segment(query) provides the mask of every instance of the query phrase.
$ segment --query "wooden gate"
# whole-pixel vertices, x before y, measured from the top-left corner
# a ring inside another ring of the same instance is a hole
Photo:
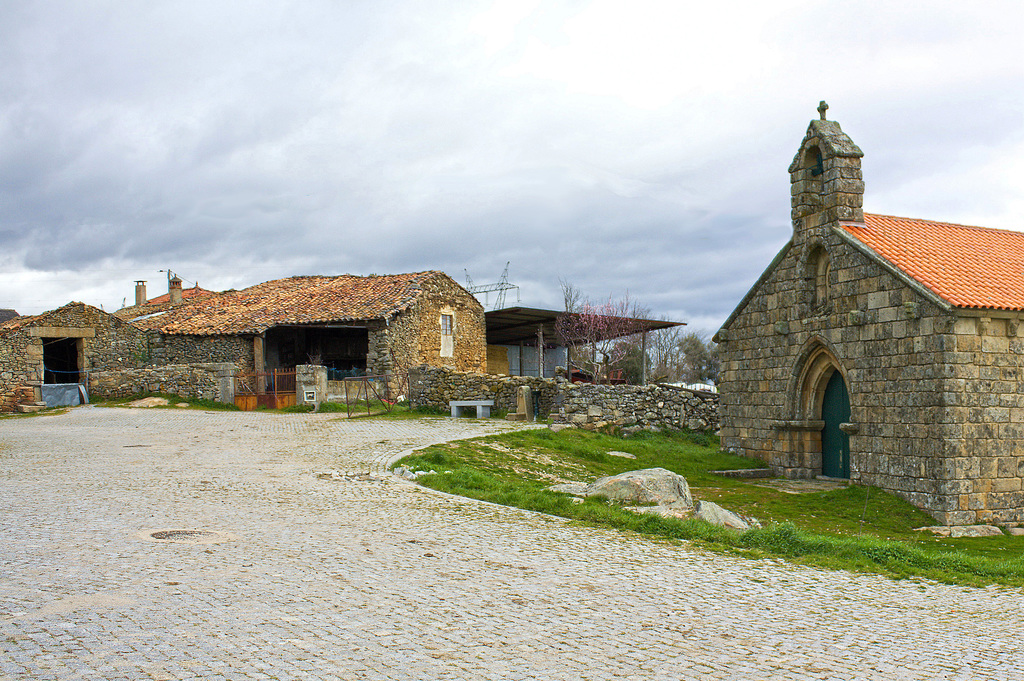
[[[242,410],[250,411],[261,407],[269,409],[279,409],[296,404],[296,369],[276,369],[269,372],[240,372],[236,374],[235,383],[235,404]]]

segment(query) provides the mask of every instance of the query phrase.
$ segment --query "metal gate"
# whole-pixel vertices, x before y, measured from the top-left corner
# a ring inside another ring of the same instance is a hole
[[[240,372],[236,374],[235,383],[235,404],[242,410],[250,411],[261,407],[269,409],[279,409],[296,404],[296,369],[277,369],[267,372]]]

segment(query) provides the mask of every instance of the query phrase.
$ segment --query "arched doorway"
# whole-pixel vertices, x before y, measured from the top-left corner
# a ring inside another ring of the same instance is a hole
[[[797,446],[808,456],[804,460],[807,474],[841,478],[850,478],[851,456],[849,434],[840,429],[840,425],[850,421],[851,413],[850,399],[846,377],[841,364],[824,339],[814,338],[807,343],[796,364],[797,370],[790,394],[793,406],[792,417],[796,423],[803,425],[805,435]]]
[[[850,405],[848,392],[840,370],[833,370],[824,391],[821,407],[821,417],[824,424],[821,433],[822,459],[822,475],[837,478],[850,478],[850,450],[849,435],[840,429],[840,425],[850,420]]]

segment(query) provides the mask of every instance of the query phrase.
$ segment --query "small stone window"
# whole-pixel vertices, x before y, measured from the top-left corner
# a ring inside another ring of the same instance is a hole
[[[819,308],[825,305],[828,301],[830,293],[830,279],[831,267],[829,255],[823,247],[818,247],[812,254],[809,262],[811,274],[813,278],[813,303],[815,308]]]
[[[449,314],[442,314],[440,318],[441,330],[442,335],[453,335],[453,315]]]

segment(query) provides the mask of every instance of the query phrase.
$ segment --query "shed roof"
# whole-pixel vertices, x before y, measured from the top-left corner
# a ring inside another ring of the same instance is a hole
[[[958,307],[1012,310],[1024,310],[1024,233],[918,219],[872,214],[865,214],[863,223],[843,222],[840,227],[878,255],[948,302]]]
[[[517,344],[521,342],[532,345],[536,343],[538,327],[542,329],[546,340],[554,341],[557,337],[556,323],[559,318],[567,313],[563,311],[518,307],[514,307],[486,312],[486,336],[488,345],[500,345]],[[650,331],[684,325],[686,323],[644,319],[630,319],[635,332]]]
[[[131,313],[124,316],[137,326],[176,335],[222,335],[257,334],[275,326],[383,319],[406,309],[413,304],[421,292],[421,284],[432,277],[448,276],[438,270],[404,274],[360,276],[354,275],[322,276],[299,276],[269,281],[241,290],[234,290],[197,297],[170,309],[161,304],[140,306],[123,311]]]

